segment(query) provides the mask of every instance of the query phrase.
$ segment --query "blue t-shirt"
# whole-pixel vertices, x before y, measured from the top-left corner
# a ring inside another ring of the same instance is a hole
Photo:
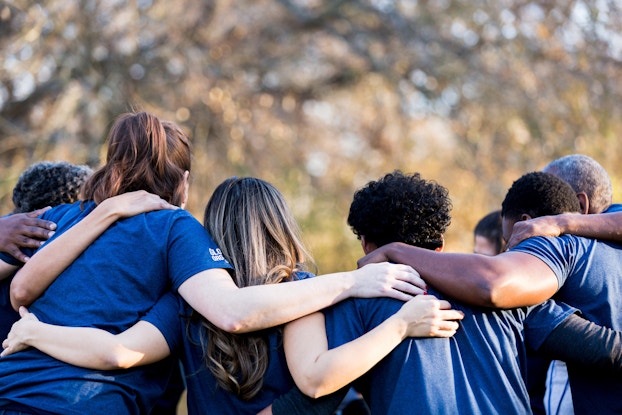
[[[145,317],[164,293],[176,289],[187,279],[204,270],[215,268],[230,268],[229,264],[218,256],[218,248],[203,227],[186,211],[180,209],[155,211],[120,220],[108,229],[71,264],[29,308],[41,321],[57,325],[96,327],[117,335]],[[150,400],[162,390],[168,379],[170,361],[128,370],[101,371],[79,368],[58,361],[32,348],[0,359],[0,408],[29,407],[44,413],[71,414],[100,413],[135,414],[144,413],[154,403]],[[56,222],[59,235],[93,210],[94,203],[63,205],[47,211],[42,218]],[[161,330],[170,343],[175,334],[170,334],[169,324],[162,324]],[[4,262],[15,263],[12,257],[2,256]]]
[[[182,330],[186,334],[183,338],[183,345],[182,360],[186,378],[188,415],[213,414],[234,414],[238,415],[249,414],[254,415],[271,404],[276,398],[290,390],[295,384],[288,370],[282,344],[282,334],[280,328],[273,328],[262,331],[268,344],[269,352],[269,365],[267,369],[261,391],[252,399],[245,401],[220,386],[203,360],[204,354],[202,344],[207,344],[208,338],[205,330],[197,319],[181,318]],[[193,310],[181,299],[180,307],[182,316],[190,316]],[[309,273],[297,273],[297,279],[304,279],[312,277]]]
[[[559,282],[560,288],[553,298],[566,303],[580,310],[585,317],[595,323],[618,331],[622,330],[622,253],[622,245],[569,235],[565,235],[557,238],[543,237],[531,238],[523,242],[512,250],[532,254],[547,264],[555,274]],[[622,414],[622,378],[568,364],[569,376],[575,414]]]
[[[19,319],[19,315],[12,307],[10,303],[10,286],[12,278],[7,278],[0,281],[0,339],[5,339],[12,326],[13,323]]]
[[[467,306],[452,300],[453,308],[464,312],[465,316],[457,333],[451,338],[421,338],[405,340],[392,352],[355,383],[356,388],[364,395],[374,415],[381,414],[526,414],[531,413],[525,382],[525,337],[532,341],[534,346],[541,344],[555,327],[576,310],[564,305],[557,305],[552,300],[538,306],[508,310],[494,310]],[[379,298],[375,299],[348,299],[324,311],[329,348],[334,348],[353,340],[370,331],[399,310],[403,303],[392,299]],[[439,298],[444,298],[439,292],[429,291]]]

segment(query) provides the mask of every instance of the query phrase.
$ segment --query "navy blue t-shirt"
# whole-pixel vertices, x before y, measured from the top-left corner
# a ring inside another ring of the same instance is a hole
[[[229,264],[218,255],[219,250],[202,225],[187,212],[182,209],[155,211],[120,220],[114,224],[86,249],[50,286],[29,308],[42,322],[67,326],[80,326],[100,328],[114,334],[120,333],[146,317],[164,293],[178,288],[187,279],[204,270],[215,268],[230,268]],[[0,408],[27,408],[61,414],[111,413],[120,414],[133,414],[146,413],[153,403],[152,398],[160,392],[168,380],[170,361],[127,370],[101,371],[79,368],[58,361],[36,350],[29,349],[0,359]],[[63,205],[52,209],[44,214],[43,218],[57,223],[59,235],[93,210],[94,203]],[[161,330],[168,340],[176,336],[167,334],[169,324],[162,324]],[[11,257],[1,256],[5,262],[15,263]]]
[[[295,384],[288,370],[282,343],[282,334],[280,328],[273,328],[262,331],[267,341],[269,349],[269,364],[261,391],[252,399],[245,401],[220,386],[203,360],[204,353],[202,344],[207,344],[208,339],[205,330],[198,320],[190,320],[182,318],[182,330],[186,335],[182,338],[183,344],[182,358],[187,388],[187,406],[189,415],[218,414],[254,415],[271,404],[276,398],[289,391]],[[191,316],[192,309],[181,299],[180,307],[182,316]],[[306,279],[314,275],[302,272],[296,274],[297,280]]]
[[[557,325],[576,310],[550,301],[539,306],[507,310],[495,310],[466,306],[452,300],[452,307],[466,314],[453,338],[415,338],[406,340],[354,384],[365,397],[373,414],[410,414],[415,413],[440,414],[530,414],[529,401],[524,381],[525,373],[525,335],[533,342],[535,346],[539,345]],[[329,347],[334,348],[353,340],[368,332],[399,310],[403,303],[394,299],[378,298],[374,299],[350,299],[324,310]],[[429,291],[439,298],[444,298],[439,292]]]
[[[569,235],[554,238],[546,237],[536,237],[527,239],[512,250],[530,254],[538,258],[548,265],[555,274],[559,282],[560,288],[553,298],[566,303],[580,310],[584,317],[595,323],[618,331],[622,330],[622,254],[622,245]],[[575,414],[622,414],[622,380],[617,376],[567,363]]]

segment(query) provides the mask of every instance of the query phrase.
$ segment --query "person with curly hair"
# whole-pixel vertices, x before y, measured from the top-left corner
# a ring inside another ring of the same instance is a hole
[[[20,175],[13,189],[13,197],[14,209],[12,214],[0,218],[0,251],[10,254],[15,258],[25,262],[28,258],[20,248],[32,248],[25,239],[25,229],[16,225],[25,220],[31,220],[31,225],[27,229],[41,229],[41,226],[32,226],[38,223],[43,224],[47,232],[45,236],[49,236],[50,229],[46,224],[53,223],[36,218],[48,208],[63,204],[76,202],[79,198],[81,186],[92,173],[92,169],[85,165],[77,165],[66,162],[41,161],[33,164]],[[10,304],[10,288],[11,278],[7,278],[0,281],[0,338],[4,339],[10,330],[12,324],[19,319],[19,315]],[[40,245],[45,238],[36,239],[36,246]]]
[[[449,296],[477,306],[506,308],[529,306],[554,298],[578,309],[590,321],[618,331],[622,329],[622,298],[619,287],[619,275],[622,268],[622,248],[619,244],[570,235],[557,237],[536,237],[525,240],[508,251],[493,257],[471,254],[433,252],[401,243],[392,243],[375,250],[359,261],[360,265],[378,261],[389,261],[408,264],[416,268],[429,285]],[[554,215],[562,212],[541,210],[534,201],[543,202],[542,195],[547,194],[551,198],[561,197],[578,200],[574,191],[564,180],[544,172],[534,172],[525,175],[513,183],[502,205],[504,239],[509,240],[516,222],[532,218],[531,214]],[[622,380],[618,374],[610,374],[599,366],[587,367],[572,363],[563,357],[558,360],[567,360],[575,414],[595,413],[606,414],[621,413],[622,405],[619,397],[622,390]],[[577,344],[567,343],[567,349],[576,348]],[[575,217],[593,215],[578,215],[581,209],[576,209]],[[558,208],[564,205],[554,200]],[[589,356],[592,351],[582,350]],[[601,216],[617,215],[613,213]]]
[[[549,301],[539,306],[505,310],[475,307],[452,300],[452,307],[463,312],[464,316],[455,335],[450,338],[420,339],[380,338],[378,344],[394,341],[393,350],[368,372],[366,367],[346,372],[339,362],[328,359],[329,351],[347,349],[362,361],[367,355],[379,352],[372,346],[365,348],[356,346],[362,336],[369,336],[401,307],[400,303],[387,299],[352,299],[288,324],[285,330],[285,346],[288,365],[298,388],[308,396],[319,397],[337,391],[355,379],[354,385],[365,397],[373,414],[447,413],[458,414],[530,414],[529,398],[523,378],[526,354],[525,338],[535,348],[559,355],[568,353],[566,345],[559,347],[560,337],[573,335],[577,348],[571,358],[606,366],[615,350],[618,374],[622,368],[622,350],[619,335],[577,317],[575,308]],[[371,182],[355,193],[348,219],[354,233],[360,238],[364,253],[372,253],[386,245],[396,242],[430,252],[440,252],[443,247],[443,235],[450,223],[451,203],[446,189],[437,183],[422,179],[419,174],[408,175],[396,171],[376,181]],[[583,347],[589,326],[601,334],[605,333],[617,336],[618,342],[599,341],[599,350],[586,357]],[[285,404],[290,414],[311,413],[304,402],[291,393]],[[571,188],[566,187],[568,209],[580,209]],[[430,287],[427,292],[447,301],[447,296]],[[563,209],[567,207],[553,203]]]

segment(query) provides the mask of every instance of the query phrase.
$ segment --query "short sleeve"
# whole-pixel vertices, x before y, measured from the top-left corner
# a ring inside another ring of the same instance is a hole
[[[175,294],[168,292],[163,295],[141,320],[146,321],[154,325],[162,333],[166,340],[171,351],[176,350],[179,346],[182,336],[179,312],[179,302]]]
[[[231,269],[231,265],[227,262],[215,242],[201,224],[187,212],[181,211],[175,221],[169,234],[168,249],[168,261],[169,275],[175,292],[181,284],[191,277],[205,270],[218,268]]]

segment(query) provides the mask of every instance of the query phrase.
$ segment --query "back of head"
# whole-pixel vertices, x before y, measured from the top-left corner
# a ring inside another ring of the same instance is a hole
[[[485,238],[490,244],[490,249],[494,249],[494,255],[503,252],[505,243],[503,239],[501,210],[497,210],[492,212],[491,212],[479,220],[474,229],[474,237],[480,236]]]
[[[568,183],[576,193],[585,193],[589,200],[589,213],[599,213],[605,210],[611,205],[613,196],[613,189],[610,177],[604,168],[592,158],[585,155],[577,154],[573,154],[556,159],[544,167],[543,171],[555,175]]]
[[[92,169],[85,165],[76,165],[66,162],[57,162],[43,161],[32,165],[21,174],[13,190],[13,202],[15,206],[15,213],[28,212],[49,206],[55,206],[66,203],[73,203],[79,200],[80,190],[87,179],[92,173]]]
[[[237,285],[241,287],[245,286],[279,282],[284,278],[288,278],[310,257],[301,240],[299,227],[281,193],[271,184],[260,179],[247,177],[243,178],[233,177],[226,180],[216,188],[206,207],[204,215],[204,225],[222,251],[225,257],[234,267]]]
[[[356,192],[350,207],[348,222],[357,237],[364,236],[366,240],[380,246],[393,242],[402,242],[412,245],[430,249],[436,249],[443,246],[443,236],[451,220],[450,212],[452,207],[446,188],[434,182],[422,179],[418,172],[408,176],[400,171],[395,171],[378,180],[370,182],[364,187]]]
[[[158,195],[172,204],[180,206],[185,197],[184,173],[191,170],[191,152],[190,141],[180,128],[173,123],[160,120],[155,116],[145,112],[123,114],[118,118],[109,132],[106,164],[92,175],[84,186],[84,195],[86,200],[93,200],[98,203],[107,198],[131,191],[144,190]]]
[[[518,220],[524,213],[533,218],[548,215],[554,215],[563,213],[580,212],[580,207],[579,202],[574,191],[567,182],[551,174],[543,172],[532,172],[524,175],[513,183],[507,193],[502,205],[501,213],[504,218]]]
[[[301,241],[299,228],[281,193],[271,184],[256,178],[240,178],[234,177],[226,180],[216,188],[205,209],[204,225],[234,269],[234,279],[238,287],[276,283],[292,279],[293,273],[301,269],[311,258]],[[269,353],[264,336],[260,333],[239,336],[222,331],[204,319],[203,324],[209,335],[206,353],[207,365],[222,387],[243,399],[250,399],[261,390],[268,363]]]

